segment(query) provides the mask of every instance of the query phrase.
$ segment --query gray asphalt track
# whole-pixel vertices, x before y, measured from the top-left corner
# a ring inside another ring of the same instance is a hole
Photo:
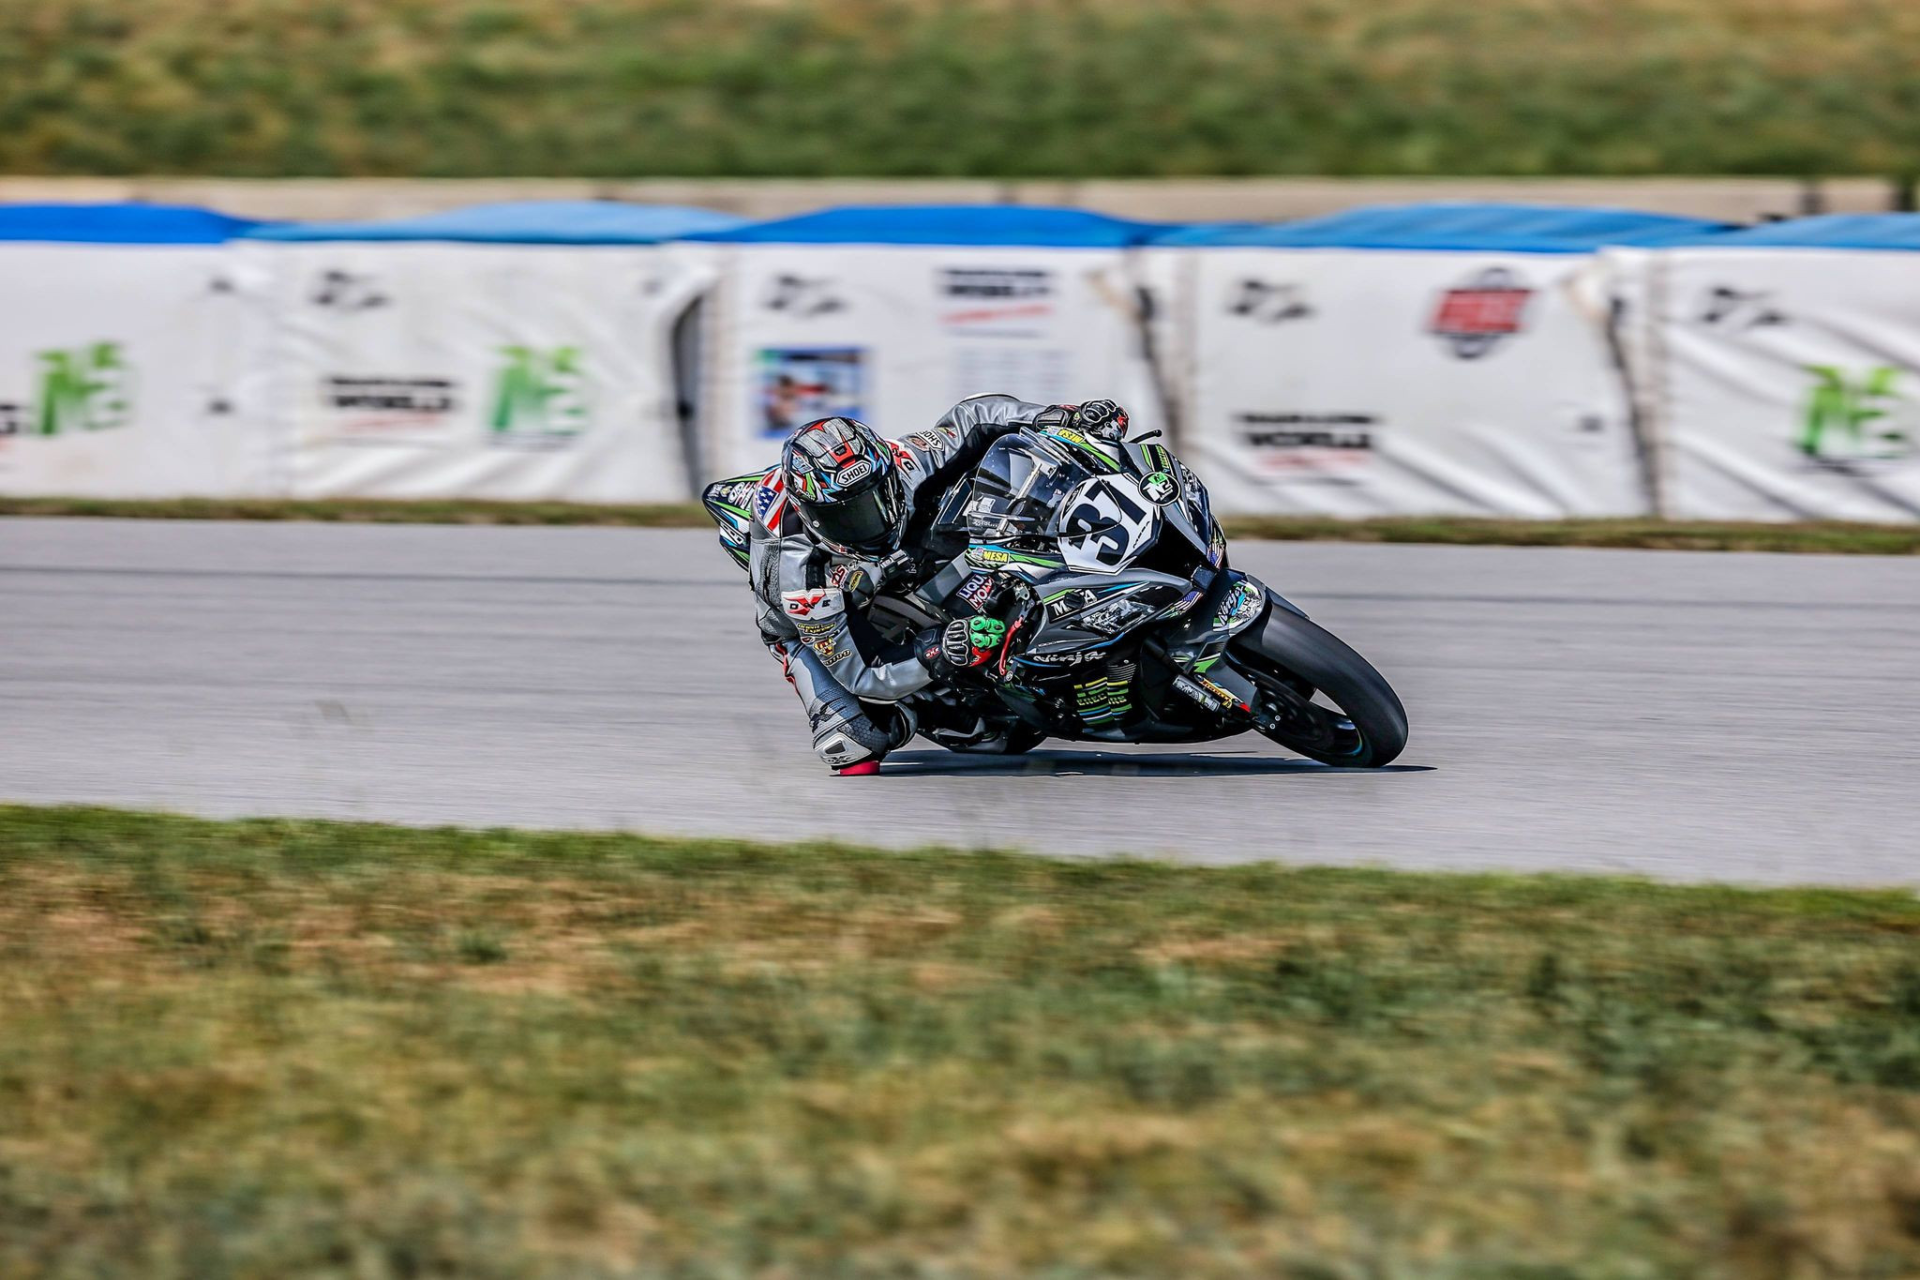
[[[1518,549],[1240,544],[1237,559],[1370,657],[1400,689],[1414,729],[1400,768],[1379,774],[1322,769],[1249,737],[1194,751],[1049,749],[1012,763],[910,748],[880,778],[831,779],[811,757],[797,704],[753,636],[744,581],[704,532],[243,524],[0,519],[0,799],[107,803],[224,815],[303,814],[432,823],[605,827],[774,838],[836,836],[873,844],[1009,845],[1060,853],[1136,852],[1205,860],[1391,863],[1410,867],[1604,870],[1753,882],[1920,883],[1920,560]]]

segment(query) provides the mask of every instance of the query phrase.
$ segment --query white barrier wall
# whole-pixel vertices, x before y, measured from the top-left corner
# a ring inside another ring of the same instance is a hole
[[[1540,518],[1642,514],[1648,507],[1643,460],[1602,313],[1578,286],[1591,255],[1259,247],[1150,251],[1149,276],[1173,291],[1162,335],[1180,392],[1183,454],[1198,469],[1222,511],[1352,516],[1438,514]]]
[[[266,492],[271,488],[269,443],[243,410],[244,382],[259,363],[250,345],[260,336],[235,278],[234,260],[225,246],[10,243],[0,244],[0,272],[10,305],[0,310],[0,494],[117,497],[239,496]]]
[[[681,247],[695,261],[710,264],[720,281],[708,311],[707,410],[711,475],[736,474],[767,466],[792,428],[822,415],[854,415],[892,437],[923,429],[964,396],[998,390],[1043,404],[1110,397],[1128,405],[1140,427],[1158,425],[1157,402],[1144,361],[1124,249],[816,244],[717,244]]]
[[[1806,248],[1686,248],[1658,252],[1610,251],[1603,260],[1608,285],[1621,300],[1633,384],[1648,408],[1660,449],[1663,514],[1686,519],[1899,521],[1920,518],[1920,253]]]
[[[320,241],[245,244],[237,252],[259,267],[266,311],[274,317],[268,433],[279,443],[283,484],[294,497],[464,498],[598,502],[668,502],[688,496],[689,474],[674,406],[669,336],[672,321],[702,283],[655,246],[598,247]]]
[[[279,239],[210,244],[0,242],[0,273],[15,304],[0,314],[0,493],[116,497],[291,495],[638,502],[685,500],[697,480],[764,467],[797,423],[836,412],[860,416],[894,436],[924,427],[963,395],[1002,390],[1040,403],[1119,398],[1143,430],[1166,425],[1226,512],[1551,517],[1661,513],[1685,519],[1920,519],[1920,238],[1900,216],[1837,227],[1822,218],[1725,236],[1721,227],[1680,233],[1647,214],[1431,207],[1375,211],[1337,227],[1202,229],[1204,237],[1147,249],[1124,247],[1151,230],[1062,211],[851,210],[671,244],[452,243],[444,240]],[[701,350],[675,346],[675,322],[701,299]],[[698,400],[703,434],[689,441],[676,400]],[[596,206],[569,214],[580,228],[610,215]],[[901,243],[838,238],[851,226]]]

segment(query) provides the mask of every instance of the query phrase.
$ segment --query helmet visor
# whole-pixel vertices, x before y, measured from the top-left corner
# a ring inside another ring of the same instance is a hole
[[[898,476],[890,471],[871,484],[851,493],[837,494],[831,502],[811,502],[810,521],[816,534],[826,542],[855,551],[872,552],[891,550],[897,542],[903,509],[902,486]]]

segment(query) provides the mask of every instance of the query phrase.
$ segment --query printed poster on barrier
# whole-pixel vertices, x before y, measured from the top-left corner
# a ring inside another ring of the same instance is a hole
[[[1587,307],[1571,286],[1586,255],[1327,249],[1239,248],[1190,250],[1177,278],[1192,329],[1183,337],[1188,382],[1182,447],[1224,511],[1348,516],[1450,514],[1536,518],[1638,514],[1647,508],[1645,472],[1628,401],[1607,344],[1603,312]]]
[[[496,500],[667,501],[684,495],[690,480],[675,412],[668,333],[680,303],[673,268],[658,250],[647,246],[595,247],[414,243],[265,242],[249,249],[269,265],[279,330],[277,403],[288,422],[290,490],[299,497],[483,498]]]
[[[231,265],[219,246],[34,245],[0,246],[0,270],[22,303],[0,316],[0,493],[105,497],[242,496],[268,491],[270,452],[259,424],[244,413],[241,393],[251,325],[232,285]]]
[[[1115,283],[1123,254],[1103,249],[822,243],[691,246],[678,252],[714,265],[723,283],[706,314],[703,418],[707,431],[704,473],[710,478],[747,472],[770,464],[776,442],[805,421],[834,414],[856,416],[892,438],[927,429],[958,400],[999,391],[1044,404],[1109,396],[1125,403],[1142,429],[1159,423],[1126,289]]]
[[[1665,514],[1684,519],[1893,521],[1920,518],[1920,334],[1912,301],[1920,294],[1920,253],[1802,248],[1698,248],[1608,256],[1608,271],[1616,294],[1641,321],[1631,349],[1634,381],[1649,398],[1662,441]]]
[[[856,347],[826,348],[767,348],[759,351],[756,359],[759,410],[763,437],[783,440],[802,424],[827,417],[863,418],[865,351]]]

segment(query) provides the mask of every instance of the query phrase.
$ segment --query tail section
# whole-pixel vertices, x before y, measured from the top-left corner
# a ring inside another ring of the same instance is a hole
[[[706,487],[700,499],[719,529],[721,545],[744,571],[749,565],[749,533],[754,520],[752,509],[753,496],[765,479],[765,471],[718,481]]]

